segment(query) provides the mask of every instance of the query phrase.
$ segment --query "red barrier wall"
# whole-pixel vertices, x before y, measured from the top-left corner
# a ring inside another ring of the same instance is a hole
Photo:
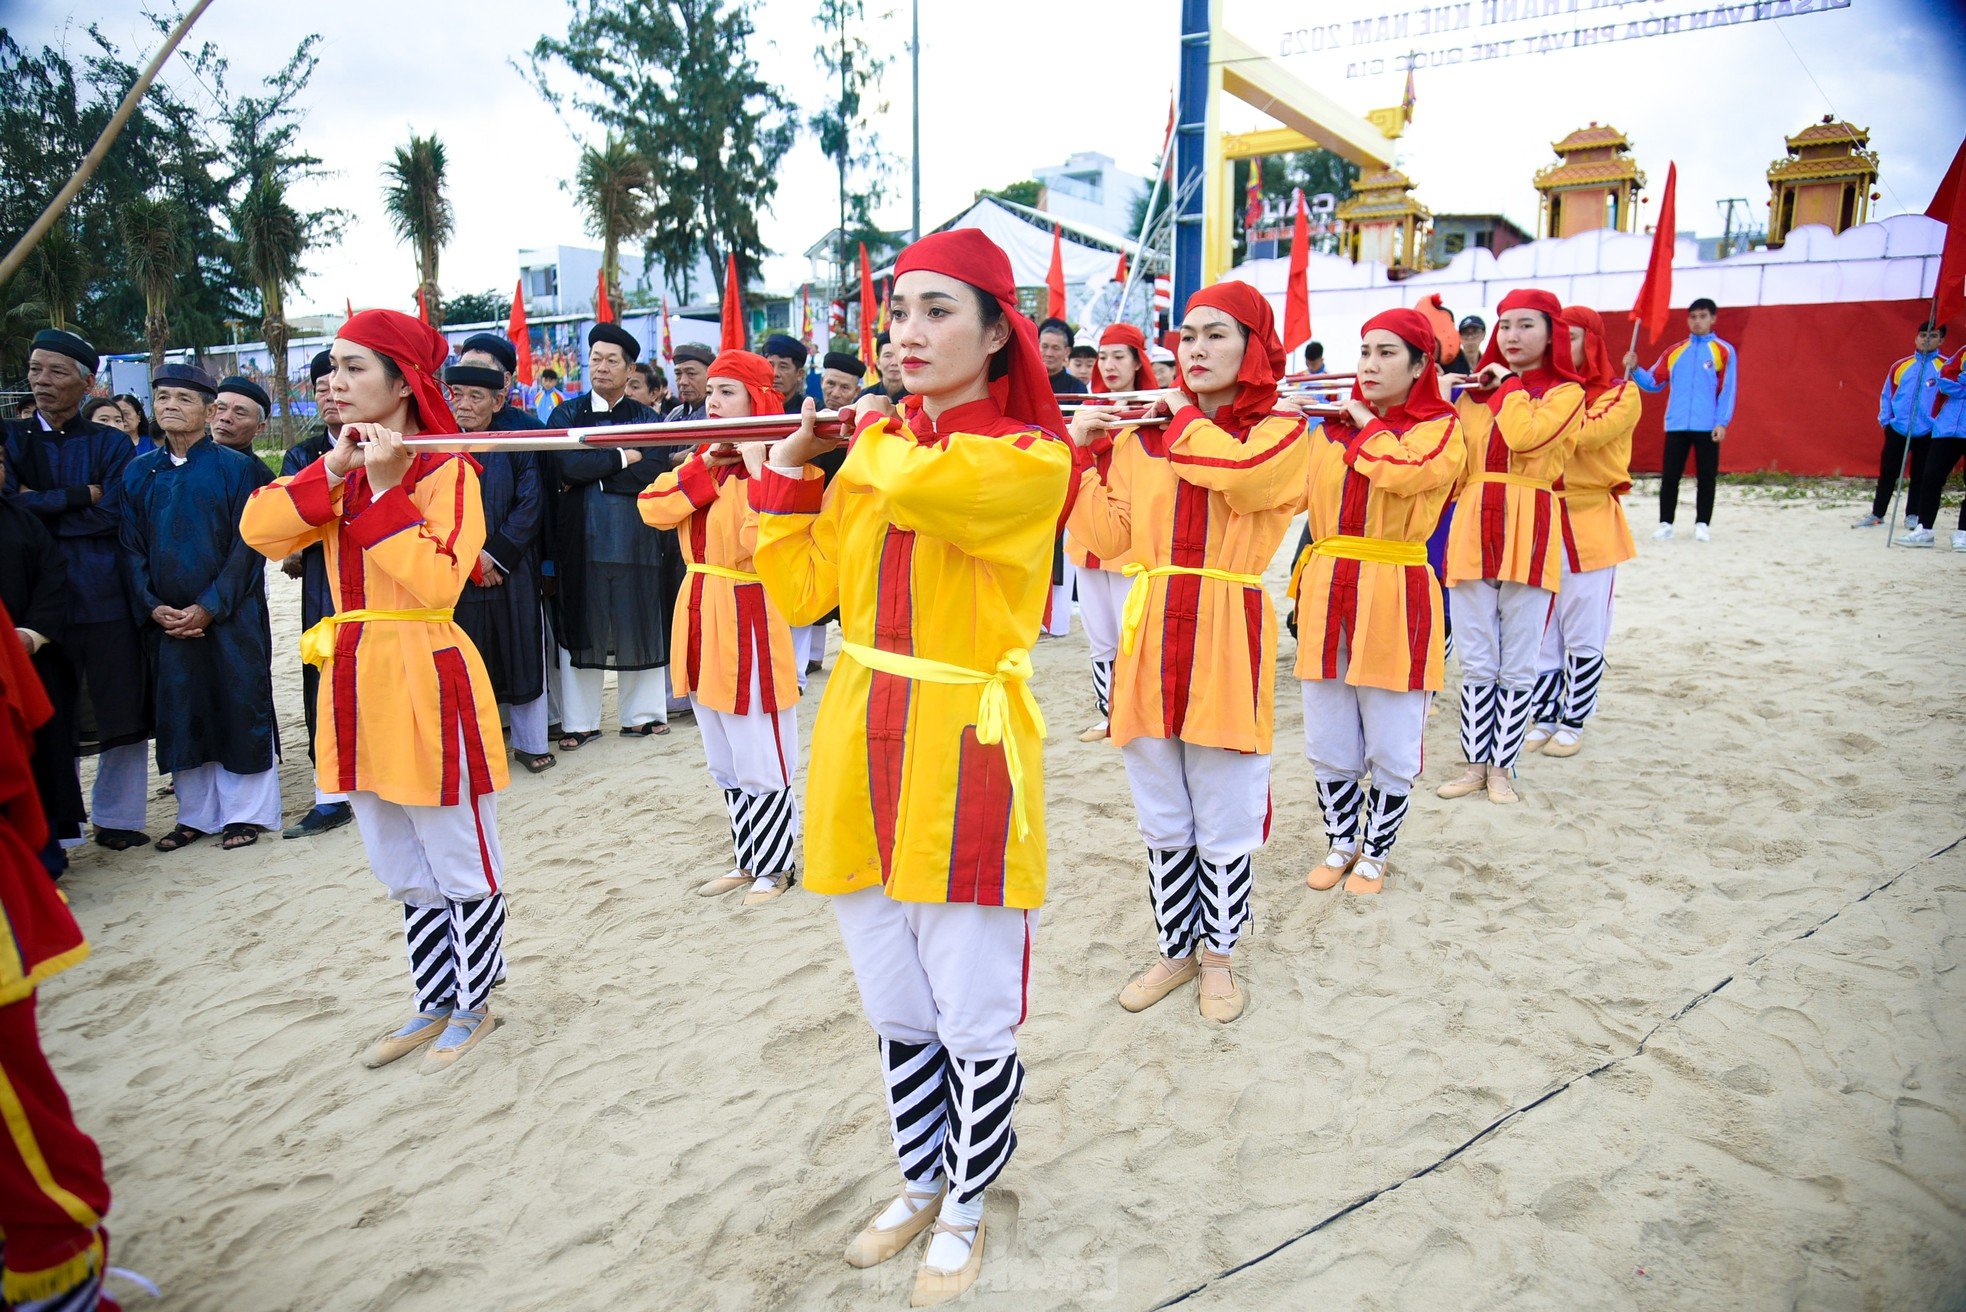
[[[1803,474],[1875,476],[1881,439],[1875,416],[1884,375],[1892,363],[1913,351],[1915,330],[1930,308],[1925,301],[1866,302],[1721,308],[1715,332],[1738,349],[1740,374],[1735,416],[1720,450],[1722,472],[1783,471]],[[1660,471],[1667,392],[1645,395],[1643,415],[1635,436],[1632,468],[1637,474]],[[1615,366],[1632,337],[1629,313],[1602,311]],[[1683,309],[1676,309],[1673,329],[1639,348],[1640,362],[1649,366],[1666,347],[1685,337]]]

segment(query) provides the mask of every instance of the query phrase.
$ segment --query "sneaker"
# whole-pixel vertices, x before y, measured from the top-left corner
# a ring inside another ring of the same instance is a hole
[[[1932,548],[1935,544],[1935,535],[1932,530],[1919,528],[1900,535],[1894,540],[1897,545],[1910,548]]]
[[[1710,541],[1710,534],[1708,526],[1703,523],[1696,523],[1694,531],[1694,537],[1697,542],[1706,542]]]
[[[346,825],[352,821],[352,805],[346,802],[316,805],[296,823],[282,830],[282,839],[294,839],[314,836]]]
[[[1674,532],[1674,525],[1669,522],[1663,522],[1658,526],[1653,535],[1654,540],[1662,541],[1671,540]]]
[[[1966,552],[1966,529],[1958,529],[1953,531],[1951,538],[1952,549],[1956,552]]]
[[[1866,528],[1879,526],[1884,523],[1882,517],[1872,514],[1867,514],[1853,523],[1851,527],[1856,528]]]

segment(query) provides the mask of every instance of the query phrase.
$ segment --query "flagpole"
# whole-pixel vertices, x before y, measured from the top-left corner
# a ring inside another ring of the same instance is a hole
[[[1131,290],[1148,253],[1146,243],[1152,222],[1154,209],[1166,177],[1169,153],[1172,148],[1173,133],[1166,134],[1159,164],[1144,214],[1135,257],[1128,270],[1128,276],[1122,287],[1120,298],[1115,310],[1115,323],[1122,321]]]

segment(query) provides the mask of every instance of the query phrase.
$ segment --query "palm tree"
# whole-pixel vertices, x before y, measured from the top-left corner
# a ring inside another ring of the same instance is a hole
[[[576,175],[576,202],[585,216],[589,233],[603,243],[602,269],[610,302],[618,310],[622,307],[618,252],[623,241],[646,233],[651,221],[651,204],[648,192],[653,179],[649,162],[623,140],[609,135],[601,148],[583,147]]]
[[[288,326],[284,319],[284,290],[296,283],[302,271],[300,262],[309,242],[305,222],[288,201],[285,185],[270,168],[255,178],[233,208],[232,221],[244,271],[259,293],[263,312],[262,335],[271,357],[282,425],[291,415],[291,378],[287,363]]]
[[[37,299],[33,279],[21,273],[0,286],[0,379],[16,379],[25,373],[34,334],[49,321],[46,304]]]
[[[413,133],[407,147],[397,147],[393,161],[385,166],[385,206],[397,237],[414,248],[420,287],[433,324],[443,323],[438,282],[440,251],[454,233],[455,222],[453,206],[444,193],[447,155],[438,136],[418,137]]]
[[[144,332],[153,370],[163,365],[166,346],[168,304],[189,262],[185,212],[175,201],[139,196],[125,203],[118,224],[126,255],[129,275],[143,292],[146,308]]]
[[[61,330],[68,330],[90,280],[89,262],[69,223],[64,219],[49,229],[35,250],[27,269],[31,292],[46,307],[50,325]]]

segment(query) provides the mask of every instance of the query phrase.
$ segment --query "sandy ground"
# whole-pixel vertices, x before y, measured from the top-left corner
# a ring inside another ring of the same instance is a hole
[[[1883,550],[1879,531],[1851,532],[1854,505],[1726,491],[1712,544],[1651,544],[1623,572],[1604,705],[1578,758],[1527,762],[1517,808],[1417,795],[1384,897],[1309,894],[1301,873],[1321,852],[1288,639],[1280,656],[1275,838],[1258,860],[1257,925],[1239,955],[1252,1006],[1232,1028],[1200,1022],[1190,992],[1134,1017],[1112,995],[1152,954],[1141,854],[1117,754],[1075,739],[1091,713],[1082,635],[1041,644],[1054,890],[1038,942],[1018,1154],[996,1190],[979,1309],[1191,1306],[1930,1308],[1966,1303],[1966,755],[1966,556]],[[803,889],[758,912],[689,894],[727,859],[723,812],[686,719],[667,740],[603,739],[501,799],[511,912],[503,1028],[449,1075],[359,1068],[355,1054],[407,1001],[398,914],[369,873],[355,831],[227,852],[81,854],[67,886],[95,953],[41,994],[47,1045],[111,1172],[116,1260],[162,1283],[166,1310],[902,1307],[913,1260],[856,1273],[838,1251],[894,1185],[871,1042],[827,906]],[[295,585],[274,574],[276,650],[293,665]],[[1429,781],[1455,763],[1452,707],[1429,726]],[[300,738],[298,665],[278,682],[287,741]],[[292,751],[283,772],[290,817],[308,800],[305,756]]]

